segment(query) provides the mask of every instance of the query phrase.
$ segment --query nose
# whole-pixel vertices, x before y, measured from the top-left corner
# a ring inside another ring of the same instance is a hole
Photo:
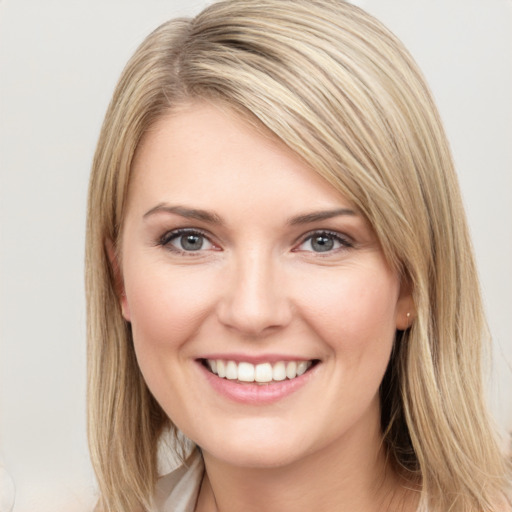
[[[240,258],[234,263],[227,276],[227,282],[223,285],[222,296],[218,306],[218,317],[220,322],[229,328],[237,331],[245,336],[258,337],[264,336],[286,326],[290,322],[292,315],[291,303],[287,296],[285,283],[278,264],[269,257],[253,253]]]

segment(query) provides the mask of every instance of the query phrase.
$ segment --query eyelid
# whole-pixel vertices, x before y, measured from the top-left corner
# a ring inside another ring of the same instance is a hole
[[[301,236],[294,246],[293,252],[314,252],[319,255],[327,255],[341,250],[353,248],[355,244],[351,237],[340,232],[327,229],[315,229]],[[332,237],[342,245],[342,247],[321,253],[321,252],[301,250],[299,247],[306,242],[310,240],[315,236],[320,236],[325,235]]]
[[[203,230],[198,228],[180,228],[172,229],[167,231],[157,239],[156,244],[172,252],[179,254],[185,254],[189,256],[199,255],[201,253],[213,250],[221,250],[219,246],[212,239],[211,235]],[[199,235],[208,241],[213,247],[208,249],[202,249],[195,251],[188,251],[182,250],[176,247],[172,246],[171,242],[183,235]]]

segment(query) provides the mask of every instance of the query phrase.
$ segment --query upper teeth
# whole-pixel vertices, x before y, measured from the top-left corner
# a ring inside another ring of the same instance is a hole
[[[252,382],[265,383],[273,381],[282,381],[287,378],[292,379],[305,373],[308,368],[312,365],[312,361],[280,361],[273,364],[269,363],[252,364],[248,362],[237,362],[230,360],[227,361],[219,359],[216,360],[208,359],[207,363],[212,372],[222,378],[226,378],[232,380],[238,380],[244,382]]]

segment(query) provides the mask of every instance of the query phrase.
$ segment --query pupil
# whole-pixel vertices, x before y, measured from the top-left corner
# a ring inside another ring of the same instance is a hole
[[[192,251],[195,250],[199,250],[202,246],[202,237],[199,235],[188,234],[190,235],[183,235],[181,238],[181,244],[184,250],[188,250]]]
[[[334,243],[333,238],[325,235],[321,235],[316,237],[312,239],[312,247],[315,251],[320,252],[325,252],[333,249]]]

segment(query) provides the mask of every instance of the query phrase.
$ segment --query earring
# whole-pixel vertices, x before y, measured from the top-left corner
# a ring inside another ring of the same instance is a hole
[[[407,319],[409,319],[411,315],[410,312],[406,312],[408,313],[406,315]]]

